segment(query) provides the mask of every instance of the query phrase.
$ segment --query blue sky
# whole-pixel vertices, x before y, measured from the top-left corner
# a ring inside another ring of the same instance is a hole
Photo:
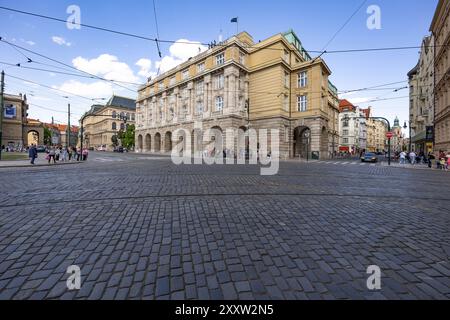
[[[156,0],[160,38],[171,40],[185,39],[205,43],[217,40],[221,29],[225,39],[234,34],[237,27],[229,22],[232,17],[239,16],[239,28],[250,33],[257,42],[277,33],[293,28],[308,50],[321,50],[357,7],[361,4],[362,0],[333,1],[329,0],[308,1],[298,0],[248,0],[206,1]],[[112,76],[124,81],[139,82],[144,81],[144,75],[155,71],[155,63],[160,60],[154,43],[84,28],[80,30],[68,30],[64,24],[0,10],[0,36],[8,41],[64,62],[103,76]],[[328,50],[407,46],[420,46],[423,37],[427,35],[438,0],[369,0],[329,46]],[[0,5],[66,19],[70,15],[66,13],[67,7],[74,4],[80,7],[82,23],[94,25],[150,37],[156,37],[152,1],[129,0],[106,1],[24,0],[18,1],[0,0]],[[405,82],[388,88],[407,86],[407,72],[416,65],[419,55],[419,49],[400,51],[329,54],[323,56],[333,73],[331,79],[340,91],[360,88],[401,81]],[[8,74],[95,98],[107,97],[111,92],[135,98],[134,92],[94,80],[17,68],[1,65]],[[7,77],[7,93],[27,92],[30,103],[49,108],[64,111],[69,99],[74,113],[72,121],[76,121],[81,113],[87,110],[92,103],[79,97],[62,98],[66,95]],[[377,98],[393,98],[407,96],[409,91],[405,88],[396,93],[391,90],[382,91],[365,91],[345,97],[363,107],[373,106],[375,116],[385,116],[392,120],[398,115],[402,122],[408,118],[408,98],[367,103],[361,101]],[[67,116],[62,112],[54,112],[30,106],[30,117],[50,122],[52,116],[59,122],[65,123]],[[382,30],[370,30],[365,26],[369,14],[365,11],[369,5],[378,5],[381,10]],[[24,62],[25,58],[8,45],[0,43],[0,61],[13,63]],[[161,44],[162,54],[173,63],[186,56],[183,47],[170,51],[170,44]],[[42,58],[26,54],[39,62],[55,64]],[[42,65],[27,64],[39,68],[50,68]],[[140,66],[135,64],[141,60]]]

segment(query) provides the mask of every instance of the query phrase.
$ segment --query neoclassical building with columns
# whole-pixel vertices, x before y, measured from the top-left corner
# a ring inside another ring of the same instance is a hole
[[[149,81],[138,90],[138,98],[136,104],[136,152],[166,153],[171,151],[174,142],[173,133],[181,128],[193,133],[194,139],[199,139],[196,127],[201,126],[203,130],[216,129],[223,133],[225,142],[232,137],[226,137],[226,131],[230,129],[239,130],[258,129],[278,130],[280,151],[281,158],[313,156],[322,159],[330,158],[338,149],[339,143],[338,119],[339,109],[337,90],[328,79],[331,71],[322,58],[312,59],[304,48],[293,30],[278,34],[256,43],[248,33],[243,32],[191,58],[186,62]]]

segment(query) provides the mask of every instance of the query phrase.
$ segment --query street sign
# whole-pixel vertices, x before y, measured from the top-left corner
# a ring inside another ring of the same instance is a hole
[[[395,135],[391,132],[387,132],[386,135],[387,138],[390,139]]]

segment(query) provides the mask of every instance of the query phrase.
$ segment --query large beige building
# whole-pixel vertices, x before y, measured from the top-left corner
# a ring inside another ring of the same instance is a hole
[[[331,71],[322,58],[312,60],[293,31],[282,34],[278,34],[260,42],[256,43],[248,33],[243,32],[196,56],[184,63],[150,81],[139,89],[137,104],[137,117],[136,140],[137,151],[146,152],[169,152],[172,147],[172,133],[177,129],[181,128],[194,132],[194,122],[201,121],[204,130],[214,128],[222,131],[224,135],[227,129],[279,129],[280,153],[281,157],[306,157],[307,153],[322,158],[329,158],[338,149],[338,105],[337,90],[328,79]]]
[[[434,36],[429,36],[424,38],[422,45],[419,61],[417,65],[408,73],[410,92],[410,119],[411,133],[412,149],[417,152],[423,152],[426,154],[433,150],[433,136],[434,108]]]
[[[43,125],[39,120],[29,119],[28,116],[28,109],[29,107],[26,96],[21,94],[18,95],[4,94],[4,105],[2,127],[2,136],[1,147],[8,148],[12,150],[20,150],[32,144],[39,145],[43,145],[44,133]]]
[[[435,134],[435,151],[443,150],[450,153],[450,63],[449,59],[450,53],[450,1],[446,0],[440,0],[433,19],[430,30],[434,36],[436,49],[434,55],[434,80],[435,88],[434,92],[435,96],[434,126]]]
[[[82,133],[83,135],[83,147],[92,148],[96,149],[102,146],[106,147],[107,150],[112,151],[114,147],[112,141],[112,137],[118,134],[120,130],[125,130],[128,125],[135,124],[136,112],[136,104],[135,100],[118,96],[114,96],[104,105],[95,105],[91,107],[90,111],[85,114],[80,121],[80,126],[83,127]]]

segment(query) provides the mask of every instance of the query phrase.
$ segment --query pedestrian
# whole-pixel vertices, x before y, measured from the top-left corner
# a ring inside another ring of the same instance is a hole
[[[70,147],[68,149],[68,161],[70,162],[72,158],[72,153],[73,149],[74,148]]]
[[[61,153],[62,159],[62,161],[65,162],[68,160],[68,154],[69,152],[67,147],[64,147],[62,150],[62,155]]]
[[[48,164],[50,164],[52,159],[53,159],[53,163],[56,164],[56,152],[54,148],[52,147],[51,147],[48,152]]]
[[[61,149],[57,147],[55,150],[55,157],[56,161],[59,161],[60,159]]]
[[[403,151],[402,151],[399,156],[400,156],[400,164],[405,164],[406,158],[406,153]]]
[[[87,148],[85,148],[82,153],[82,157],[83,161],[86,161],[88,157],[88,153],[89,153]]]
[[[35,161],[35,160],[38,156],[37,150],[34,144],[32,144],[28,151],[29,154],[30,162],[33,166]]]
[[[410,161],[412,165],[415,165],[416,161],[416,157],[417,157],[416,153],[413,151],[411,151],[409,155]]]
[[[433,162],[435,160],[435,156],[430,152],[428,155],[428,167],[431,168],[432,168]]]
[[[80,148],[77,148],[76,151],[77,161],[81,161],[81,153],[82,153]]]
[[[446,165],[447,163],[446,158],[441,158],[440,161],[440,166],[441,170],[446,170]]]

